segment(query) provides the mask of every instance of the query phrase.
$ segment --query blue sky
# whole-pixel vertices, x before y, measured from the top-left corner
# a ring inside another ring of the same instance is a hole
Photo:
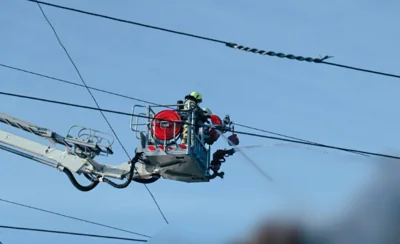
[[[309,63],[252,54],[227,48],[221,45],[42,6],[81,72],[88,85],[164,104],[173,103],[195,89],[203,94],[204,105],[221,115],[228,113],[236,122],[327,144],[378,152],[397,147],[400,117],[396,115],[400,83],[392,78]],[[207,184],[188,184],[163,180],[149,186],[170,222],[167,227],[144,187],[134,183],[127,189],[118,190],[104,184],[89,193],[77,192],[63,173],[5,152],[0,153],[2,164],[0,183],[2,188],[0,197],[11,200],[156,236],[152,243],[164,243],[156,240],[176,236],[194,241],[210,240],[219,243],[247,231],[253,222],[276,211],[284,203],[292,203],[292,199],[278,190],[281,186],[298,197],[318,216],[333,214],[368,177],[373,168],[370,162],[361,157],[330,151],[285,147],[250,149],[247,154],[275,179],[275,183],[268,182],[238,153],[223,166],[226,176],[224,180],[217,179]],[[53,3],[229,41],[261,49],[314,57],[332,55],[335,62],[388,72],[397,72],[399,32],[393,31],[400,19],[397,14],[400,3],[393,1],[316,1],[255,1],[245,4],[241,1],[134,1],[122,0],[115,2],[106,0],[78,1],[54,0]],[[2,0],[0,10],[0,62],[6,64],[78,82],[79,78],[36,5],[25,1]],[[0,96],[1,111],[65,134],[71,125],[79,124],[107,132],[111,132],[99,112]],[[6,69],[0,67],[2,91],[95,106],[87,90]],[[1,203],[0,224],[127,236],[123,233]],[[0,240],[4,243],[25,243],[34,239],[38,243],[117,243],[113,241],[4,230],[0,231]],[[131,156],[137,142],[129,127],[129,118],[118,115],[106,114]],[[130,100],[94,92],[101,107],[129,112],[133,104]],[[97,159],[109,164],[120,164],[128,159],[116,142],[113,157]],[[271,143],[265,139],[241,136],[241,145],[249,145]],[[2,129],[21,135],[25,134],[1,125]],[[213,149],[228,147],[222,140]]]

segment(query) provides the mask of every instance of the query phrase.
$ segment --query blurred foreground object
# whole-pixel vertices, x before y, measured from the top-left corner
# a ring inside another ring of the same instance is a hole
[[[234,242],[231,244],[301,244],[303,240],[300,226],[290,223],[270,222],[266,222],[259,227],[247,240],[243,240]]]
[[[312,225],[300,224],[293,222],[268,221],[257,228],[255,234],[250,236],[249,240],[233,242],[235,244],[395,244],[400,243],[400,161],[392,159],[382,159],[377,160],[374,176],[369,183],[362,188],[362,192],[356,192],[345,210],[331,222],[326,221],[316,227],[309,227]]]

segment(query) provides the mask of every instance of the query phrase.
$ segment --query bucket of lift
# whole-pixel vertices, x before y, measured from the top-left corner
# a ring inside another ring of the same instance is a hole
[[[146,167],[157,169],[157,171],[163,178],[173,180],[187,182],[205,182],[209,181],[208,176],[208,169],[210,160],[209,149],[205,146],[203,140],[205,135],[194,132],[192,125],[188,125],[188,139],[191,133],[193,137],[193,141],[189,140],[188,144],[183,144],[178,142],[182,135],[184,122],[188,120],[192,120],[194,115],[193,111],[180,110],[182,103],[176,105],[170,105],[178,108],[176,109],[163,109],[157,112],[152,109],[158,106],[148,106],[148,125],[145,132],[141,132],[142,140],[140,151],[143,151],[143,161]]]

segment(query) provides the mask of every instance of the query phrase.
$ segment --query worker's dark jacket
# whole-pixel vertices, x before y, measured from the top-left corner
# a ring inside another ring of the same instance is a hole
[[[192,96],[188,95],[185,97],[184,108],[186,110],[193,109],[196,119],[197,120],[203,122],[201,123],[205,123],[207,121],[207,117],[205,116],[204,115],[203,111],[198,107],[197,100]]]

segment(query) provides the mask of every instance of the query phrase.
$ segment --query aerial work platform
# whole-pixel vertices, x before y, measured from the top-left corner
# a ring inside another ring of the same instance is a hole
[[[133,108],[130,126],[138,141],[138,145],[135,151],[135,156],[129,161],[116,165],[103,164],[97,161],[96,157],[112,155],[114,153],[112,147],[114,140],[113,135],[82,126],[76,125],[70,127],[65,137],[51,130],[0,112],[0,122],[48,140],[50,145],[45,145],[30,139],[19,136],[0,129],[0,149],[58,169],[67,174],[74,186],[83,191],[88,191],[92,189],[100,182],[105,182],[117,188],[125,188],[133,181],[146,184],[155,182],[160,178],[184,182],[207,182],[214,178],[216,173],[210,175],[210,170],[216,167],[211,158],[211,147],[205,143],[206,132],[213,126],[195,125],[196,117],[194,111],[179,109],[165,109],[158,112],[153,111],[159,106],[143,106],[135,105]],[[73,176],[72,172],[85,176],[92,183],[87,186],[80,185]],[[180,142],[183,132],[186,125],[189,139],[186,145]],[[125,183],[119,185],[108,178],[121,179],[126,179]],[[229,124],[223,131],[220,127],[218,134],[229,130]],[[134,114],[135,110],[143,110],[138,116]],[[57,149],[56,145],[62,145],[64,150]]]

